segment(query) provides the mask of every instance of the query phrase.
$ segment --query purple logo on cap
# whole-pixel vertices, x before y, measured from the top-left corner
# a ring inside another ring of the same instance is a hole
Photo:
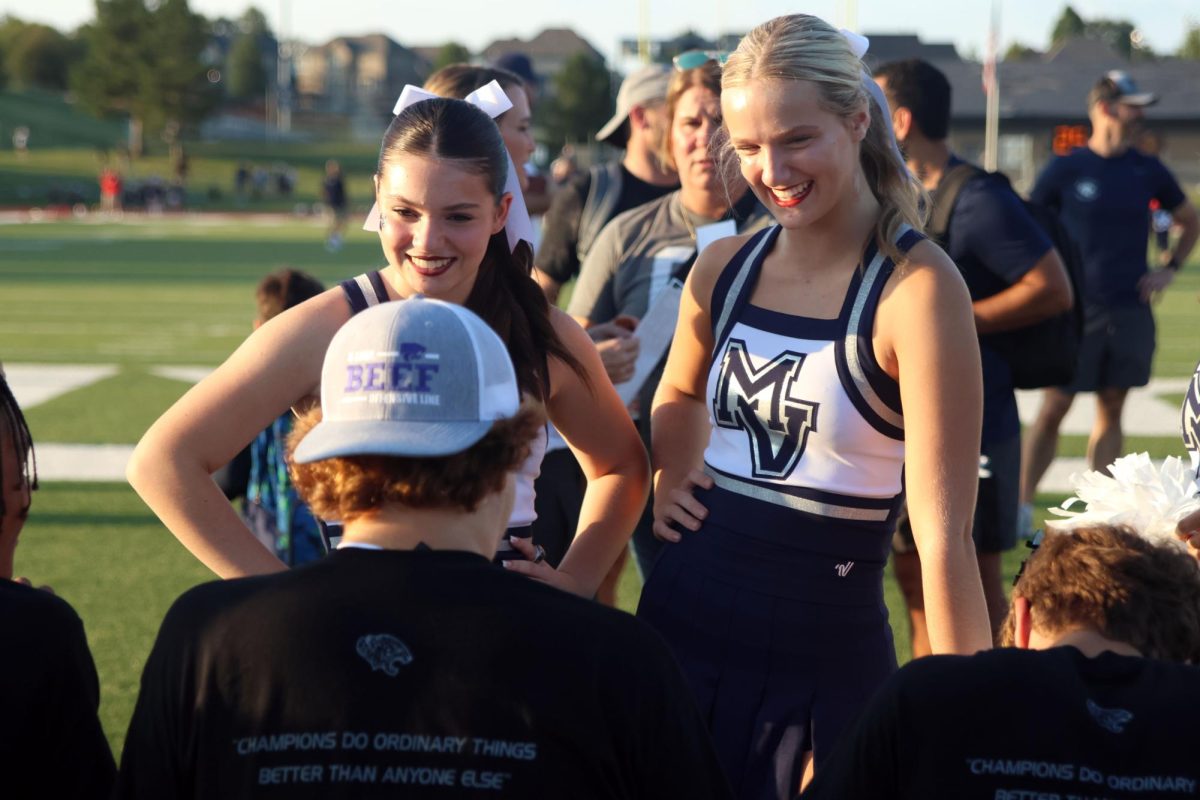
[[[346,365],[346,381],[344,392],[348,394],[360,392],[385,391],[432,392],[431,379],[439,372],[439,365],[422,363],[414,364],[409,361],[386,361],[380,360]]]

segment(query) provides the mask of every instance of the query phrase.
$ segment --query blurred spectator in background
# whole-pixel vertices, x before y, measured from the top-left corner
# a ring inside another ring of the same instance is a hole
[[[893,126],[909,168],[931,194],[931,216],[925,232],[936,239],[959,268],[971,296],[976,330],[980,337],[984,398],[979,478],[972,533],[993,632],[998,630],[1009,607],[1002,572],[1002,554],[1016,546],[1018,531],[1020,455],[1020,424],[1011,368],[988,335],[1023,328],[1071,308],[1073,300],[1068,273],[1051,240],[1003,176],[987,172],[959,158],[948,145],[952,95],[950,82],[938,68],[925,61],[913,59],[884,64],[875,71],[875,80],[884,91],[892,114]],[[902,506],[893,539],[893,569],[909,610],[914,658],[931,653],[925,616],[921,566],[907,509]]]
[[[30,134],[30,129],[26,126],[21,125],[15,128],[12,135],[12,141],[14,149],[19,159],[23,159],[27,157]]]
[[[541,216],[548,210],[551,199],[551,188],[544,174],[527,158],[524,163],[515,162],[525,173],[522,189],[527,208],[531,216]],[[513,73],[522,79],[531,114],[536,105],[540,90],[541,81],[534,70],[532,62],[527,54],[519,52],[510,52],[499,57],[494,63],[494,67]],[[529,128],[532,132],[532,118]]]
[[[240,207],[244,206],[247,198],[251,176],[249,165],[245,162],[239,162],[235,173],[234,182],[234,191],[237,204]]]
[[[597,141],[605,141],[625,151],[622,160],[597,165],[571,179],[557,192],[544,218],[542,246],[537,252],[535,276],[551,304],[557,302],[560,287],[579,274],[580,266],[600,232],[616,215],[667,195],[679,187],[675,170],[662,162],[662,148],[669,122],[665,104],[671,69],[663,65],[649,65],[633,72],[620,84],[615,113],[597,135]],[[553,431],[535,488],[537,518],[533,526],[536,541],[556,543],[548,546],[552,552],[564,547],[576,527],[583,496],[583,472],[562,438]],[[625,320],[596,324],[588,328],[609,373],[632,366],[639,348]],[[602,593],[613,598],[613,573],[609,574]]]
[[[107,214],[114,214],[122,211],[122,198],[123,184],[121,176],[118,170],[111,166],[105,166],[102,170],[99,177],[99,184],[101,203],[101,212]]]
[[[328,251],[335,253],[342,248],[343,234],[347,213],[347,197],[344,178],[339,163],[331,159],[326,162],[324,179],[322,185],[322,194],[328,217],[327,237],[325,246]]]
[[[1096,415],[1087,450],[1090,469],[1105,471],[1123,450],[1122,414],[1128,390],[1148,384],[1156,343],[1155,322],[1150,303],[1169,287],[1189,256],[1200,234],[1200,218],[1173,175],[1158,159],[1133,148],[1143,124],[1144,109],[1158,101],[1156,94],[1141,91],[1127,72],[1111,70],[1090,90],[1087,101],[1092,130],[1087,146],[1052,160],[1037,178],[1030,199],[1057,211],[1068,233],[1079,245],[1083,260],[1085,324],[1078,369],[1071,385],[1045,389],[1037,418],[1027,429],[1021,479],[1021,501],[1031,508],[1041,478],[1056,455],[1060,427],[1078,392],[1096,392]],[[1148,269],[1148,208],[1153,197],[1181,230],[1174,248],[1160,253],[1157,269]]]
[[[678,188],[678,179],[674,171],[662,163],[660,155],[667,127],[665,105],[670,68],[663,65],[649,65],[630,73],[619,86],[615,114],[596,135],[596,140],[624,150],[622,161],[596,165],[570,182],[556,195],[545,217],[543,242],[537,253],[535,276],[552,303],[556,302],[560,287],[578,275],[581,263],[602,228],[617,214],[658,198]]]
[[[297,566],[320,557],[324,551],[317,523],[307,505],[299,498],[290,478],[285,457],[286,441],[294,420],[293,412],[289,410],[276,419],[271,426],[259,434],[249,448],[250,461],[243,516],[255,536],[287,565]],[[314,277],[301,271],[285,268],[267,275],[259,284],[256,291],[257,316],[254,324],[255,330],[281,313],[323,292],[325,287]]]

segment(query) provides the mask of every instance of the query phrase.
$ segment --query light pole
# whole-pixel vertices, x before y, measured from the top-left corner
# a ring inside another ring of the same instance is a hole
[[[280,0],[280,13],[279,24],[276,36],[277,45],[276,94],[276,116],[277,128],[280,133],[291,132],[291,45],[285,41],[288,27],[288,0]]]

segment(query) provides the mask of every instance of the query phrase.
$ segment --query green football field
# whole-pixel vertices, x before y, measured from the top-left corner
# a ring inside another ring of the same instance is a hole
[[[131,220],[122,224],[64,223],[0,225],[0,360],[9,363],[111,364],[117,374],[29,409],[28,416],[36,442],[133,444],[153,419],[187,388],[187,384],[153,374],[161,366],[213,366],[223,359],[249,332],[254,313],[253,288],[262,274],[286,266],[307,270],[330,284],[382,263],[377,241],[351,224],[346,249],[333,256],[324,250],[320,223],[245,219],[224,221]],[[75,606],[85,622],[102,683],[102,719],[115,751],[119,752],[143,663],[160,621],[171,601],[186,588],[212,577],[163,528],[125,484],[47,483],[39,490],[17,554],[17,573],[52,587]],[[1155,376],[1182,377],[1189,375],[1200,353],[1196,332],[1200,327],[1200,266],[1193,262],[1157,308],[1160,336]],[[908,657],[908,635],[897,590],[889,579],[886,587],[901,659]],[[1144,449],[1159,457],[1182,452],[1178,438],[1160,437],[1131,440],[1127,450]],[[627,611],[634,608],[640,586],[635,570],[628,569],[622,582],[620,602]],[[1083,455],[1084,437],[1064,437],[1062,454]],[[1024,551],[1020,547],[1005,560],[1009,575],[1014,574]],[[1039,514],[1062,497],[1043,496]]]

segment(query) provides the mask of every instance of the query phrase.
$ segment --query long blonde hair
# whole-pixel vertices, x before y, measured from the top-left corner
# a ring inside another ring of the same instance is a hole
[[[870,114],[868,131],[860,146],[860,164],[872,192],[881,208],[875,233],[879,248],[899,264],[904,258],[893,241],[901,226],[907,224],[922,231],[928,205],[928,195],[894,150],[890,120],[878,103],[873,102],[864,81],[871,80],[844,35],[818,17],[802,14],[777,17],[756,27],[745,36],[725,63],[722,73],[722,89],[743,86],[754,81],[809,81],[818,87],[822,106],[831,113],[847,119],[866,105]]]

